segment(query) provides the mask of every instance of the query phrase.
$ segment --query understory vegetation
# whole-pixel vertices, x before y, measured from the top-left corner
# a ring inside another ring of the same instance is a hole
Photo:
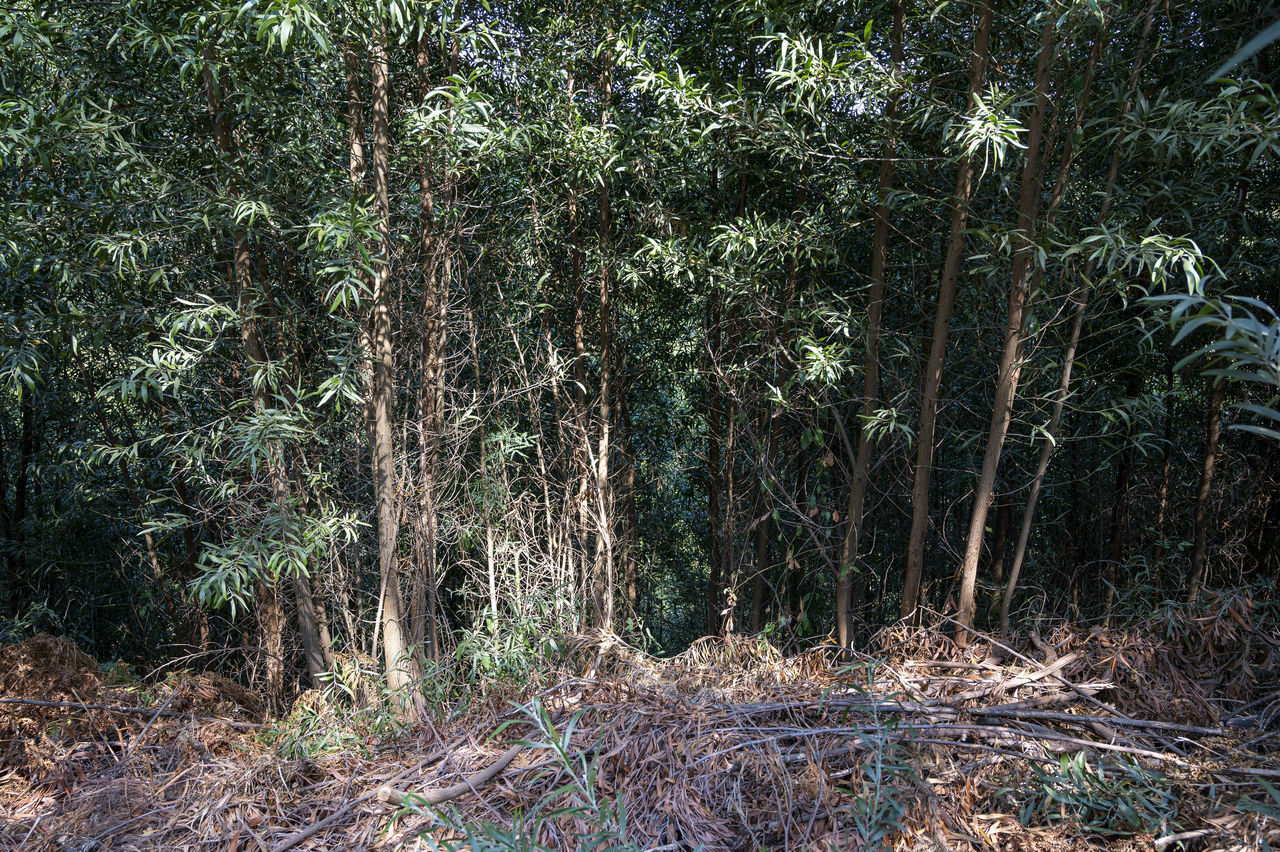
[[[741,0],[525,3],[520,0],[15,0],[0,11],[0,636],[17,669],[0,673],[0,761],[15,779],[0,839],[65,845],[33,802],[78,771],[146,783],[156,810],[181,788],[152,785],[185,762],[211,768],[200,795],[246,794],[237,816],[189,814],[188,835],[140,840],[147,817],[115,811],[140,845],[289,836],[298,814],[260,799],[268,769],[336,802],[326,831],[360,826],[362,842],[481,849],[1024,848],[1146,840],[1163,849],[1275,843],[1280,577],[1280,5],[1236,0],[1039,0],[1024,3]],[[416,761],[444,786],[492,765],[498,744],[515,750],[489,779],[507,798],[421,803],[390,778]],[[317,770],[381,780],[320,791]],[[75,849],[111,826],[79,822]]]

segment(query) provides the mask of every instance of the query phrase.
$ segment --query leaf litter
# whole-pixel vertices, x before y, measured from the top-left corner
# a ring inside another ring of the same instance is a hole
[[[498,690],[461,708],[447,723],[411,725],[394,737],[355,737],[307,756],[283,756],[257,696],[225,677],[184,672],[154,684],[115,683],[69,641],[41,635],[0,650],[0,848],[35,850],[531,849],[776,850],[994,850],[1000,852],[1181,849],[1251,851],[1280,845],[1280,633],[1258,622],[1248,597],[1221,595],[1207,609],[1170,606],[1136,630],[1086,630],[1060,623],[1013,648],[981,635],[960,648],[944,629],[897,626],[880,631],[866,656],[823,646],[789,657],[756,638],[703,639],[675,658],[656,659],[607,634],[570,637],[555,675],[524,695]],[[321,727],[343,725],[344,713],[330,711]]]

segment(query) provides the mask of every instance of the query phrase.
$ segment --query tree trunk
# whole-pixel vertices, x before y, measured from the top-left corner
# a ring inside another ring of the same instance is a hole
[[[7,439],[4,428],[8,421],[7,413],[0,420],[0,550],[5,551],[5,582],[0,588],[0,600],[5,608],[0,613],[15,619],[21,614],[20,586],[23,580],[22,572],[18,568],[16,560],[17,554],[13,539],[14,531],[13,516],[9,502],[6,452],[7,448]]]
[[[1165,446],[1161,470],[1160,485],[1158,491],[1158,501],[1156,527],[1160,552],[1167,556],[1168,550],[1165,527],[1169,498],[1174,446],[1173,425],[1174,361],[1172,352],[1167,352],[1166,357],[1166,388],[1164,402],[1163,438]]]
[[[431,660],[439,657],[438,625],[436,615],[437,574],[436,557],[438,523],[436,485],[440,454],[441,426],[440,406],[443,387],[443,356],[447,330],[448,283],[439,272],[442,260],[446,270],[451,263],[447,255],[451,249],[447,236],[435,231],[435,187],[425,159],[419,165],[419,184],[420,252],[424,278],[420,348],[419,355],[421,367],[417,397],[419,446],[418,495],[418,564],[414,576],[411,604],[411,640],[414,645],[426,643]],[[424,32],[419,38],[415,52],[419,97],[425,100],[430,90],[429,36]]]
[[[612,374],[611,306],[610,213],[610,180],[606,169],[601,176],[598,233],[600,256],[599,336],[600,354],[600,390],[598,416],[599,440],[597,453],[596,489],[598,521],[596,544],[595,581],[598,625],[607,632],[613,629],[614,589],[613,495],[609,477]],[[605,69],[603,73],[600,123],[603,131],[607,132],[612,86],[612,52],[606,49],[604,57]]]
[[[931,345],[925,372],[912,494],[912,520],[904,578],[900,615],[904,618],[912,616],[917,608],[923,568],[925,540],[929,518],[929,490],[933,458],[938,401],[950,321],[962,257],[975,167],[972,159],[966,156],[960,160],[955,188],[949,236],[939,290]],[[990,0],[981,0],[965,107],[970,109],[982,90],[985,79],[993,14]]]
[[[638,462],[635,449],[633,422],[628,400],[627,383],[619,379],[619,415],[621,421],[626,468],[623,484],[624,492],[623,501],[626,514],[627,540],[623,550],[623,583],[627,605],[627,616],[634,619],[637,615],[638,593],[637,568],[638,538],[638,523],[636,497],[636,478]]]
[[[771,513],[768,507],[768,479],[777,451],[778,429],[778,418],[772,417],[766,407],[762,432],[767,434],[767,442],[764,449],[760,472],[754,480],[755,493],[753,503],[755,517],[754,570],[752,577],[752,590],[750,631],[757,635],[763,627],[766,606],[765,599],[770,586],[768,579],[770,568],[770,525]]]
[[[752,574],[752,591],[749,629],[752,634],[758,634],[762,629],[765,611],[765,601],[767,590],[770,586],[767,577],[769,570],[769,543],[767,519],[766,496],[762,488],[757,487],[755,511],[757,518],[754,547],[754,570]]]
[[[237,310],[241,318],[241,346],[250,369],[249,383],[255,410],[260,411],[267,409],[266,385],[254,379],[251,373],[265,365],[266,355],[257,327],[256,307],[252,292],[252,261],[247,234],[240,230],[233,239],[232,276],[237,292]],[[279,710],[284,699],[284,615],[276,580],[259,576],[255,583],[255,610],[257,618],[259,648],[264,658],[265,688],[270,706]],[[210,67],[206,65],[203,75],[214,140],[221,153],[229,158],[235,155],[235,144],[226,113],[220,86]],[[281,511],[287,500],[279,487],[279,446],[267,447],[270,468],[269,473],[274,502]],[[211,63],[213,57],[206,53],[206,60]]]
[[[1193,603],[1197,600],[1205,575],[1209,513],[1209,501],[1212,488],[1220,430],[1220,424],[1224,393],[1224,381],[1216,378],[1209,397],[1205,451],[1196,503],[1194,521],[1194,541],[1188,578],[1187,599]]]
[[[995,501],[997,507],[993,541],[990,553],[990,566],[989,573],[994,583],[998,584],[1002,583],[1008,529],[1011,521],[1011,507],[1008,501],[1008,497],[1003,498],[996,496]]]
[[[727,594],[723,607],[720,631],[725,637],[735,631],[735,617],[738,600],[738,578],[734,528],[736,508],[735,448],[738,430],[736,401],[730,395],[725,427],[726,435],[724,457],[724,479],[725,497],[722,518],[721,535],[721,573]]]
[[[371,48],[372,81],[371,170],[373,175],[376,228],[381,240],[374,270],[374,289],[368,324],[373,360],[373,409],[374,429],[371,465],[377,509],[378,545],[384,655],[388,686],[393,691],[405,690],[420,677],[416,661],[409,650],[401,596],[398,557],[398,508],[394,451],[393,418],[395,374],[390,272],[388,257],[390,249],[390,213],[388,164],[389,130],[389,74],[384,33],[380,24]]]
[[[723,621],[724,595],[721,548],[721,453],[722,435],[721,408],[722,400],[719,390],[719,380],[716,366],[720,353],[720,329],[723,295],[718,291],[709,295],[706,311],[706,333],[709,341],[708,366],[704,373],[706,385],[708,426],[707,445],[708,550],[709,576],[707,595],[707,611],[706,632],[710,635],[720,634]]]
[[[1071,331],[1066,349],[1058,391],[1028,498],[1010,575],[1002,598],[1000,618],[1002,636],[1008,636],[1010,631],[1009,612],[1024,561],[1039,494],[1050,459],[1056,447],[1064,405],[1069,393],[1071,377],[1083,323],[1086,313],[1096,260],[1091,259],[1086,265],[1082,285],[1071,297],[1076,303]],[[1071,129],[1068,134],[1046,221],[1046,228],[1052,228],[1061,203],[1075,151],[1074,142],[1075,130],[1081,126],[1110,17],[1109,8],[1103,23],[1103,32],[1095,42],[1091,52]],[[1158,0],[1153,0],[1147,10],[1138,49],[1130,75],[1127,98],[1122,108],[1122,116],[1130,111],[1140,77],[1146,46]],[[1105,222],[1113,199],[1122,153],[1121,145],[1115,144],[1113,150],[1104,195],[1097,220],[1100,225]],[[1032,291],[1037,291],[1042,270],[1037,266]],[[1073,513],[1075,491],[1073,483]]]
[[[877,205],[875,213],[876,227],[873,239],[870,288],[866,324],[863,399],[857,453],[852,473],[846,513],[845,534],[842,541],[837,578],[836,601],[837,638],[841,647],[850,647],[853,634],[853,618],[858,615],[851,610],[852,580],[862,528],[874,443],[868,424],[879,403],[879,348],[884,300],[884,284],[890,211],[888,198],[892,187],[896,147],[896,122],[900,95],[896,92],[888,101],[885,115],[889,132],[882,146]],[[891,64],[895,73],[900,66],[904,56],[905,5],[897,1],[894,6],[893,45],[891,49]]]
[[[961,645],[967,641],[967,628],[973,624],[975,605],[974,592],[988,511],[994,496],[994,488],[1004,441],[1007,434],[1020,377],[1028,283],[1035,245],[1035,227],[1040,203],[1039,158],[1048,101],[1049,73],[1054,53],[1055,17],[1043,26],[1036,78],[1036,105],[1030,122],[1024,166],[1021,178],[1018,249],[1015,254],[1003,348],[987,444],[979,481],[975,493],[964,558],[960,570],[961,585],[956,638]]]
[[[1109,626],[1118,580],[1118,569],[1125,561],[1125,538],[1128,527],[1129,513],[1129,495],[1134,464],[1135,444],[1133,437],[1134,424],[1131,419],[1127,425],[1116,471],[1111,525],[1105,565],[1105,579],[1103,595],[1105,624]],[[1126,397],[1132,399],[1140,392],[1141,384],[1140,377],[1131,371],[1126,378]]]
[[[570,273],[574,298],[574,414],[579,444],[576,451],[576,463],[578,487],[575,502],[578,518],[579,561],[581,576],[575,584],[583,588],[583,601],[596,602],[592,590],[592,573],[588,570],[589,548],[592,539],[589,502],[593,472],[590,462],[591,455],[588,406],[586,396],[585,314],[585,290],[582,273],[582,257],[581,234],[577,214],[577,192],[571,188],[568,201],[569,226],[572,244],[570,252]],[[569,92],[572,99],[573,82],[570,76]]]
[[[1024,561],[1037,502],[1051,456],[1056,444],[1065,401],[1068,396],[1071,376],[1085,314],[1087,292],[1076,304],[1071,332],[1064,356],[1064,363],[1058,390],[1030,490],[1014,555],[1008,578],[1001,601],[1000,618],[1000,631],[1003,636],[1008,637],[1010,630],[1009,612]]]
[[[756,529],[754,585],[752,605],[752,632],[759,632],[763,626],[764,600],[768,583],[772,513],[769,508],[770,482],[777,482],[775,469],[781,435],[783,409],[774,411],[767,394],[769,388],[784,388],[780,363],[789,349],[790,317],[798,281],[799,267],[798,257],[791,257],[785,287],[780,301],[777,319],[773,325],[772,358],[773,363],[768,387],[764,388],[761,435],[767,436],[756,480]],[[800,188],[794,218],[798,224],[803,217],[804,191]]]
[[[499,599],[495,539],[492,510],[486,498],[482,497],[480,508],[484,530],[484,547],[483,558],[488,595],[488,610],[495,628],[499,613]],[[466,292],[465,313],[470,342],[470,352],[475,392],[477,399],[482,392],[483,385],[479,351],[479,326],[475,316],[475,297],[468,282]],[[479,476],[482,486],[482,494],[487,494],[489,490],[490,475],[487,453],[487,430],[482,417],[478,428]]]

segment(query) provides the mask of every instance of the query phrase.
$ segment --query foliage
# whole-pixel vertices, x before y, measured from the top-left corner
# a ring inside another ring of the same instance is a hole
[[[536,735],[520,743],[531,749],[548,754],[553,764],[547,771],[565,777],[565,783],[550,792],[526,813],[518,814],[510,828],[494,823],[469,824],[454,813],[444,812],[440,814],[444,834],[453,834],[452,839],[436,840],[440,828],[421,838],[430,849],[454,852],[465,849],[489,852],[537,852],[568,848],[599,850],[603,852],[632,852],[640,848],[627,841],[625,810],[620,802],[602,798],[597,788],[596,769],[572,744],[572,737],[582,712],[575,714],[558,730],[547,709],[536,699],[522,708]],[[560,837],[555,845],[543,845],[540,840],[549,826],[555,826]]]
[[[1050,824],[1073,819],[1085,831],[1109,835],[1151,832],[1161,836],[1178,831],[1177,814],[1180,797],[1170,781],[1159,774],[1122,759],[1113,765],[1093,764],[1085,752],[1061,756],[1056,768],[1046,769],[1037,765],[1033,769],[1038,789],[1022,798],[1020,819],[1028,826],[1042,820]]]
[[[1275,407],[1280,394],[1280,319],[1267,303],[1247,297],[1228,297],[1217,300],[1192,297],[1172,298],[1171,320],[1180,327],[1175,342],[1188,337],[1203,327],[1217,334],[1219,339],[1204,346],[1184,358],[1181,365],[1207,360],[1211,366],[1204,374],[1236,382],[1260,385],[1268,396],[1265,404],[1244,402],[1235,404],[1236,408],[1262,418],[1264,423],[1280,424],[1280,411]],[[1232,428],[1250,432],[1280,440],[1280,431],[1265,425],[1232,424]]]

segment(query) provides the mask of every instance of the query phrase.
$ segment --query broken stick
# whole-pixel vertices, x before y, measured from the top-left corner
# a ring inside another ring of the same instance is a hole
[[[451,786],[417,793],[407,793],[386,785],[378,789],[377,796],[379,801],[392,803],[398,806],[413,805],[432,805],[444,803],[475,790],[500,774],[523,749],[523,745],[517,745],[510,748],[488,767]]]

